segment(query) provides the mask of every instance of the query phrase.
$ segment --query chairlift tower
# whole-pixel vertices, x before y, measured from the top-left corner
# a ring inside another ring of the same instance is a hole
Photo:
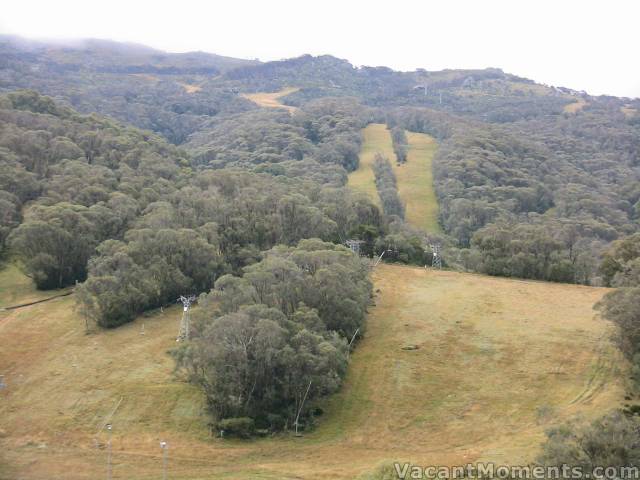
[[[423,90],[425,98],[426,97],[428,96],[428,84],[426,83],[422,83],[424,84],[419,84],[413,87],[413,90],[417,92],[419,90]]]
[[[167,480],[167,474],[168,452],[168,444],[165,440],[160,442],[160,447],[162,451],[162,457],[163,473],[162,478],[163,480]]]
[[[190,336],[190,314],[189,312],[191,304],[195,301],[196,297],[195,295],[191,295],[186,297],[182,296],[178,299],[183,305],[183,313],[182,317],[178,336],[176,340],[178,342],[188,340]]]
[[[109,423],[105,425],[108,432],[107,451],[107,480],[112,480],[112,424]]]
[[[432,251],[432,268],[442,269],[441,251],[441,248],[439,244],[431,244],[430,247]]]
[[[361,254],[361,245],[366,242],[360,240],[356,240],[350,239],[345,242],[346,246],[350,248],[352,252],[358,256],[362,255]]]
[[[373,267],[376,267],[382,260],[382,259],[386,253],[392,253],[396,250],[389,249],[387,249],[383,251],[377,259],[374,264]]]

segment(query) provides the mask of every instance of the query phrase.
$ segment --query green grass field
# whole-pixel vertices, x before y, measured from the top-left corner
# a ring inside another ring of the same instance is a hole
[[[169,479],[352,479],[385,461],[400,460],[423,464],[458,464],[480,460],[517,463],[533,459],[546,427],[580,414],[589,419],[622,403],[624,365],[609,340],[611,325],[599,319],[591,308],[607,289],[514,280],[383,264],[373,272],[377,305],[371,308],[365,337],[355,350],[343,389],[323,406],[325,413],[317,430],[298,439],[287,435],[247,442],[209,438],[201,392],[173,375],[173,361],[166,352],[174,346],[181,309],[172,307],[116,329],[85,334],[83,322],[74,309],[72,296],[0,314],[0,372],[9,386],[0,391],[0,478],[90,480],[106,476],[106,434],[101,428],[107,421],[113,424],[113,478],[131,480],[161,478],[161,439],[169,443]],[[34,295],[27,282],[11,269],[0,272],[4,294],[17,301]],[[418,350],[402,350],[408,344],[419,346]]]
[[[360,155],[360,164],[357,170],[349,174],[349,186],[354,189],[367,195],[380,207],[380,201],[375,185],[375,177],[372,167],[376,153],[380,153],[387,157],[391,163],[397,178],[399,195],[406,208],[405,216],[408,223],[431,233],[442,233],[438,221],[438,204],[433,184],[432,161],[437,149],[437,142],[428,135],[420,133],[406,132],[409,145],[409,149],[406,163],[398,166],[393,148],[390,132],[384,124],[370,124],[363,131],[363,143]]]
[[[392,148],[390,135],[384,124],[369,124],[362,132],[363,141],[359,157],[359,165],[358,169],[350,173],[348,179],[348,184],[351,188],[368,196],[376,205],[381,206],[380,199],[377,192],[375,184],[375,176],[372,168],[376,153],[379,152],[388,157],[391,161],[395,161],[395,156]]]
[[[430,136],[422,133],[406,132],[409,148],[406,164],[397,165],[394,161],[393,166],[397,178],[399,195],[406,207],[405,218],[408,223],[430,233],[442,233],[438,220],[438,204],[434,186],[432,170],[432,162],[437,149],[437,142]]]

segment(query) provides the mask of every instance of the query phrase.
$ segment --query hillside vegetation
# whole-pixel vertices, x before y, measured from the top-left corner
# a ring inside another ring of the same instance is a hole
[[[145,46],[90,39],[67,43],[50,44],[0,35],[0,61],[3,66],[3,74],[0,78],[0,91],[29,88],[63,101],[82,113],[97,112],[141,128],[152,130],[165,136],[170,142],[178,144],[185,142],[188,136],[202,127],[204,121],[219,114],[226,114],[250,110],[255,107],[251,102],[236,95],[231,87],[223,85],[212,85],[212,80],[227,70],[256,62],[197,52],[177,54],[162,52]],[[188,88],[184,86],[198,85],[200,89]]]
[[[433,138],[424,133],[407,132],[408,142],[407,147],[407,160],[401,163],[396,160],[390,132],[385,124],[372,123],[362,130],[363,142],[359,157],[360,161],[358,169],[350,173],[348,179],[348,185],[352,188],[369,196],[376,204],[381,206],[379,193],[376,188],[374,164],[377,153],[388,159],[396,178],[398,195],[405,209],[404,217],[408,224],[429,233],[442,233],[438,221],[438,203],[433,184],[432,161],[438,145]]]
[[[141,479],[161,475],[160,439],[168,441],[170,479],[229,478],[315,479],[320,477],[349,480],[384,461],[401,460],[424,464],[459,464],[481,459],[512,463],[530,461],[536,453],[546,428],[578,413],[589,418],[622,402],[624,369],[608,336],[610,325],[597,317],[591,307],[608,290],[566,285],[552,285],[406,267],[380,265],[373,275],[377,297],[368,319],[366,335],[355,352],[342,392],[321,405],[325,412],[316,431],[299,438],[285,436],[249,442],[209,439],[202,393],[173,375],[173,362],[167,351],[174,347],[181,312],[177,307],[155,312],[118,329],[85,335],[83,320],[74,309],[72,296],[0,314],[0,361],[8,388],[0,390],[2,427],[0,465],[7,465],[4,478],[81,480],[98,478],[106,473],[105,422],[113,423],[114,478]],[[31,296],[28,279],[16,281],[15,271],[3,270],[0,274],[1,286],[9,274],[15,293],[3,292],[18,300]]]
[[[54,96],[63,105],[71,104],[81,112],[98,112],[159,133],[172,143],[184,145],[197,168],[238,167],[278,176],[311,177],[320,184],[344,185],[345,174],[358,169],[359,130],[369,124],[387,123],[395,129],[431,135],[439,144],[433,160],[434,186],[439,206],[439,224],[447,237],[448,265],[496,275],[591,284],[600,284],[599,264],[602,253],[612,241],[638,231],[640,216],[640,141],[639,100],[590,95],[559,86],[542,85],[498,69],[397,72],[385,67],[356,67],[332,56],[309,56],[264,63],[229,59],[205,54],[163,54],[138,46],[93,42],[60,48],[7,37],[0,39],[0,60],[5,67],[0,78],[0,91],[29,87]],[[299,109],[293,114],[277,108],[263,108],[245,97],[259,93],[270,106],[282,101],[275,98],[287,92],[286,105]],[[368,254],[374,254],[376,233],[361,231],[358,236],[369,243]],[[531,241],[534,237],[550,254],[541,253]],[[199,91],[185,90],[184,85],[198,85]],[[405,257],[419,261],[413,253],[405,251]],[[410,199],[404,199],[411,218]]]

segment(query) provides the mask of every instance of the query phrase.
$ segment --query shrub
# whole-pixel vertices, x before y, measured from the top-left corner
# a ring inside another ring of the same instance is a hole
[[[255,425],[253,419],[246,417],[237,417],[233,418],[227,418],[219,421],[217,425],[218,429],[223,431],[225,435],[234,436],[241,438],[250,438],[255,431]]]

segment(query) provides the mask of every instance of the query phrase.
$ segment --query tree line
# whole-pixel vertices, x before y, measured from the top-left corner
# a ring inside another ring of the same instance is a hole
[[[640,386],[640,256],[640,234],[635,234],[614,242],[606,252],[600,267],[602,276],[607,286],[615,287],[615,290],[607,294],[599,304],[603,316],[616,324],[618,328],[616,338],[619,347],[632,365],[632,377],[637,387]]]
[[[640,234],[635,234],[614,242],[606,251],[600,266],[600,273],[606,286],[617,287],[613,291],[606,294],[597,306],[603,317],[613,322],[616,326],[615,340],[631,366],[631,380],[626,397],[627,402],[624,408],[612,411],[588,423],[581,421],[574,421],[550,429],[537,460],[540,465],[559,466],[565,465],[582,468],[584,472],[592,472],[595,467],[616,467],[618,475],[623,475],[621,468],[636,467],[640,462],[640,407],[635,401],[640,383],[640,293]]]
[[[368,267],[345,247],[313,239],[301,241],[294,247],[278,246],[267,252],[261,261],[244,268],[242,276],[228,275],[219,277],[212,292],[200,295],[199,307],[193,314],[192,340],[174,352],[179,367],[187,372],[191,381],[203,387],[207,398],[207,404],[217,422],[217,428],[230,434],[249,435],[254,429],[274,431],[293,428],[296,421],[301,427],[312,422],[318,400],[338,390],[346,369],[350,342],[358,332],[362,333],[367,306],[370,300],[371,285],[368,279]]]
[[[405,163],[407,160],[408,146],[408,142],[405,131],[404,129],[398,126],[393,126],[395,127],[390,128],[391,134],[392,144],[394,152],[396,159],[399,164]]]
[[[397,109],[390,113],[390,123],[414,131],[429,133],[440,141],[434,163],[434,176],[443,228],[454,242],[447,251],[450,263],[472,270],[498,275],[592,284],[601,282],[598,267],[602,253],[612,241],[638,231],[639,218],[640,138],[637,127],[611,105],[594,101],[593,105],[578,115],[537,117],[522,123],[492,125],[431,110],[408,108]]]
[[[398,193],[396,176],[388,159],[379,153],[376,153],[373,164],[373,169],[375,177],[376,188],[381,201],[383,210],[386,215],[394,215],[404,219],[404,206],[399,197]]]

